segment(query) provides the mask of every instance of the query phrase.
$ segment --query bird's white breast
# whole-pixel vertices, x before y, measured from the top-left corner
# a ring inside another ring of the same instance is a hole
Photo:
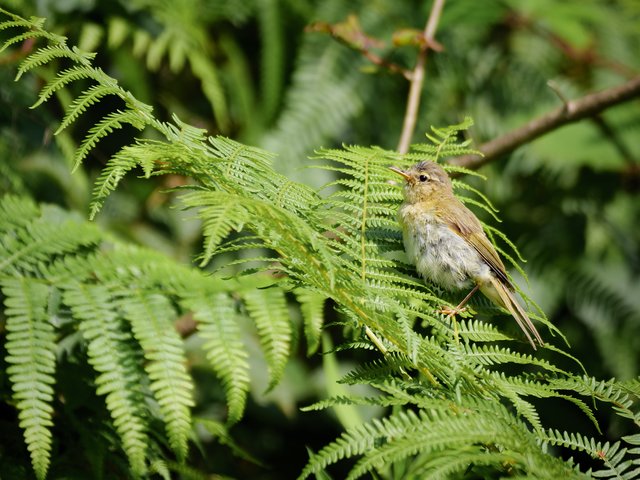
[[[434,214],[425,209],[420,205],[405,204],[399,211],[400,221],[403,228],[403,238],[405,249],[410,261],[415,264],[417,271],[425,278],[447,289],[463,289],[472,286],[474,282],[485,283],[491,274],[489,267],[471,245],[462,237],[456,233],[444,223],[438,221]]]

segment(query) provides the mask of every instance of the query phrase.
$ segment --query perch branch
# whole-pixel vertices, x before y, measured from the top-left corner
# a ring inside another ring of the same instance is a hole
[[[583,119],[596,116],[606,109],[640,96],[640,75],[621,85],[590,94],[575,100],[565,102],[563,106],[551,111],[504,135],[481,145],[478,149],[483,155],[466,155],[451,160],[451,164],[468,168],[475,169],[513,151],[519,147],[532,141],[549,132],[567,124],[576,122]]]

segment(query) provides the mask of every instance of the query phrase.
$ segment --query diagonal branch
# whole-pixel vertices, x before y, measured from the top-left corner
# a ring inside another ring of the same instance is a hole
[[[481,145],[478,149],[483,155],[468,155],[452,159],[451,164],[468,168],[474,169],[499,158],[532,141],[551,131],[570,123],[576,122],[589,117],[594,117],[606,109],[625,102],[640,96],[640,76],[636,76],[624,84],[584,96],[576,100],[568,101],[561,107],[550,112],[500,137]]]

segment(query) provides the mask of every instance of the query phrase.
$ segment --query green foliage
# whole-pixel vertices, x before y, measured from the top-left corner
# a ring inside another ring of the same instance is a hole
[[[13,398],[19,411],[20,426],[24,429],[24,438],[31,455],[32,464],[38,478],[44,479],[48,469],[52,438],[51,431],[53,410],[50,404],[52,400],[55,366],[55,339],[54,330],[49,320],[48,304],[49,290],[48,286],[34,279],[30,281],[23,278],[6,278],[2,283],[2,290],[5,300],[7,323],[6,362],[11,365],[7,370],[13,389]]]
[[[637,472],[637,434],[614,443],[547,427],[538,399],[573,408],[599,428],[592,401],[639,427],[639,382],[602,381],[571,373],[581,365],[570,355],[551,343],[534,357],[524,344],[485,319],[485,315],[457,320],[441,314],[441,307],[455,300],[434,285],[425,284],[406,263],[395,214],[402,194],[387,167],[471,153],[470,142],[462,139],[471,120],[433,131],[405,157],[383,148],[354,146],[319,149],[315,158],[332,179],[318,192],[273,170],[271,153],[222,137],[212,137],[174,116],[171,122],[159,121],[152,110],[94,64],[93,56],[67,46],[65,38],[44,31],[41,20],[28,21],[1,10],[10,19],[0,24],[0,30],[12,29],[5,49],[28,38],[48,42],[23,59],[18,76],[62,59],[65,63],[41,89],[37,106],[61,91],[73,92],[58,132],[70,127],[100,104],[114,110],[93,120],[75,154],[75,168],[80,170],[98,144],[128,124],[144,135],[117,148],[95,181],[90,216],[96,216],[127,174],[139,169],[145,177],[176,175],[192,179],[174,190],[180,205],[202,222],[202,270],[184,266],[160,253],[127,244],[57,208],[8,194],[0,202],[0,280],[5,305],[8,375],[13,390],[11,404],[16,409],[36,476],[44,479],[51,463],[53,411],[64,410],[54,393],[64,386],[55,379],[56,351],[70,342],[94,371],[81,378],[103,401],[110,418],[100,430],[109,448],[119,446],[129,465],[118,469],[119,474],[197,477],[199,473],[186,464],[197,392],[184,335],[199,338],[200,347],[226,396],[228,426],[240,422],[248,402],[251,374],[243,318],[253,322],[269,373],[268,390],[274,390],[284,377],[296,338],[287,300],[294,296],[299,303],[309,355],[317,351],[328,304],[347,338],[338,350],[376,347],[381,353],[344,376],[343,383],[365,385],[376,393],[363,397],[345,395],[319,403],[315,407],[363,404],[394,408],[384,416],[347,429],[339,438],[312,455],[301,476],[320,475],[328,467],[347,458],[355,461],[347,478],[370,475],[388,478],[452,478],[469,472],[479,477],[512,476],[547,478],[630,477]],[[333,85],[338,93],[322,97],[331,82],[317,76],[325,60],[334,67],[342,53],[332,47],[323,57],[304,60],[289,97],[291,112],[281,117],[278,146],[291,139],[294,152],[318,144],[359,109],[355,71],[347,68],[354,82]],[[146,51],[153,66],[166,54],[173,68],[180,69],[203,30],[184,31],[190,20],[164,32]],[[266,116],[272,115],[280,94],[277,83],[279,41],[274,1],[260,3],[267,55],[277,53],[264,87]],[[496,208],[474,187],[456,179],[455,190],[476,211],[495,216]],[[605,464],[600,471],[555,456],[549,445],[574,448]],[[499,251],[515,266],[520,254],[505,233],[485,224]],[[201,424],[229,445],[234,445],[221,421],[206,419]],[[214,75],[213,65],[200,65],[190,57],[191,67],[204,81]],[[299,118],[326,127],[306,140],[298,134],[307,127]],[[220,256],[232,254],[237,273],[217,269]],[[220,92],[215,81],[209,94],[221,121]],[[186,316],[196,323],[187,334],[174,328]],[[541,313],[534,316],[549,327],[549,334],[559,331]],[[175,12],[171,2],[163,2],[158,12]],[[307,100],[308,87],[319,95]],[[322,89],[304,79],[317,79]]]
[[[0,281],[5,304],[8,374],[14,390],[13,399],[38,478],[44,478],[50,465],[52,416],[57,344],[69,336],[68,325],[73,323],[81,334],[88,362],[95,370],[96,394],[104,397],[123,451],[127,455],[133,474],[144,475],[156,454],[151,435],[153,417],[165,423],[169,445],[180,460],[186,457],[192,422],[190,408],[193,404],[192,377],[187,373],[183,342],[173,324],[180,314],[193,311],[206,355],[225,388],[229,407],[228,422],[235,422],[242,416],[249,384],[246,348],[241,339],[237,323],[241,312],[231,293],[246,298],[246,311],[258,323],[269,321],[279,329],[263,333],[265,353],[273,367],[274,385],[281,373],[292,333],[287,312],[280,310],[264,313],[264,295],[284,297],[275,287],[254,291],[256,280],[244,280],[242,285],[205,276],[201,272],[180,266],[162,255],[121,244],[96,228],[50,206],[39,207],[26,198],[5,196],[0,203],[2,240]]]

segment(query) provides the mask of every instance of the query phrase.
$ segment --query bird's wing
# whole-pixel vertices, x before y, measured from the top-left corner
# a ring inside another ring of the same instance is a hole
[[[466,240],[468,244],[472,246],[489,266],[499,280],[509,287],[511,287],[511,283],[507,276],[504,264],[498,255],[495,249],[487,237],[478,219],[467,207],[454,197],[448,201],[446,207],[440,210],[440,217],[446,222],[450,229]]]

